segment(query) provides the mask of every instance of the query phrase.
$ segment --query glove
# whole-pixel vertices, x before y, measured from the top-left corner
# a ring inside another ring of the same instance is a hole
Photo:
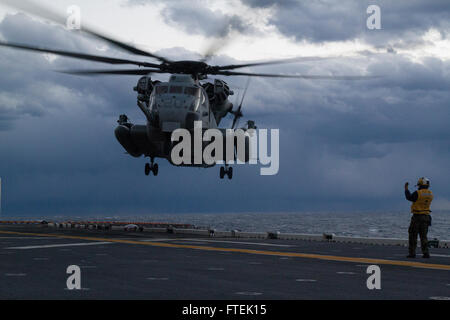
[[[405,190],[408,190],[409,184],[409,182],[406,182],[405,185]]]

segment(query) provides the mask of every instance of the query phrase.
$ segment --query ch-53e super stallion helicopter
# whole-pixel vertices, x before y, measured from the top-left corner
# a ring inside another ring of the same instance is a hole
[[[223,118],[229,114],[234,116],[230,130],[235,130],[239,120],[243,115],[241,111],[245,92],[238,107],[233,110],[233,105],[228,99],[233,92],[225,81],[215,78],[213,82],[200,82],[207,79],[209,75],[310,79],[355,80],[373,78],[368,76],[328,76],[294,75],[240,72],[232,71],[241,68],[321,59],[316,57],[302,57],[282,60],[219,66],[206,64],[207,59],[212,56],[220,45],[214,43],[201,61],[172,61],[166,58],[140,49],[95,31],[83,24],[82,31],[130,53],[158,60],[160,63],[115,58],[39,47],[9,42],[0,42],[1,46],[57,55],[91,61],[119,65],[134,65],[145,68],[133,69],[90,70],[68,70],[63,73],[79,75],[142,75],[134,89],[138,93],[137,104],[146,117],[147,123],[142,125],[130,123],[126,115],[120,115],[115,133],[116,138],[130,156],[137,157],[145,156],[150,158],[150,163],[145,163],[145,175],[158,175],[158,164],[154,162],[154,158],[164,158],[173,164],[170,155],[174,145],[171,139],[171,133],[178,128],[193,130],[195,121],[201,121],[203,129],[217,128]],[[64,25],[66,21],[65,17],[30,1],[2,0],[3,3],[42,18]],[[226,174],[232,180],[233,168],[226,164],[220,168],[220,177],[222,180]],[[168,82],[152,81],[151,74],[171,74]],[[254,121],[247,121],[243,131],[256,128]],[[248,149],[249,139],[245,139],[245,161],[249,160]],[[209,167],[213,165],[201,164],[182,164],[188,166],[196,166]],[[220,128],[225,138],[227,128]]]

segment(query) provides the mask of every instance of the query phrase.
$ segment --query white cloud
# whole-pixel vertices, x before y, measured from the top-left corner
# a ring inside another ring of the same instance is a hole
[[[152,1],[136,1],[145,5],[130,5],[128,0],[111,0],[107,2],[100,0],[79,0],[75,3],[81,8],[83,22],[98,27],[98,29],[125,41],[141,46],[146,49],[153,51],[175,47],[182,47],[197,52],[203,52],[209,41],[206,37],[196,32],[190,32],[166,21],[163,13],[167,6],[173,7],[182,6],[187,3],[202,8],[219,11],[228,15],[237,15],[252,25],[259,32],[254,34],[234,35],[235,39],[227,46],[223,48],[222,54],[227,55],[239,60],[256,60],[297,56],[305,56],[316,55],[320,56],[335,55],[351,56],[363,51],[385,52],[387,48],[377,48],[361,39],[354,39],[342,41],[330,41],[319,43],[305,41],[299,42],[293,38],[282,34],[274,25],[269,23],[271,18],[277,13],[275,7],[252,8],[237,0],[223,1],[206,1],[208,0],[166,2]],[[450,59],[450,39],[443,39],[436,29],[432,29],[423,36],[423,45],[410,48],[393,48],[397,51],[417,60],[426,56],[446,59]],[[73,0],[61,0],[56,3],[50,0],[44,0],[39,2],[65,14],[68,6],[73,5]],[[0,18],[7,12],[16,12],[16,10],[0,6]]]

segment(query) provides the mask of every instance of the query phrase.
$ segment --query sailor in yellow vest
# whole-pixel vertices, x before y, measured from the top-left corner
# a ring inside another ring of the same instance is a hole
[[[410,225],[408,230],[409,236],[409,253],[408,258],[416,258],[417,237],[418,235],[420,236],[422,253],[423,253],[423,258],[430,258],[427,239],[428,227],[431,226],[430,206],[433,199],[433,195],[430,189],[430,181],[426,178],[420,177],[417,184],[418,190],[411,194],[408,188],[409,183],[405,183],[405,193],[406,199],[412,202],[411,209],[412,216]]]

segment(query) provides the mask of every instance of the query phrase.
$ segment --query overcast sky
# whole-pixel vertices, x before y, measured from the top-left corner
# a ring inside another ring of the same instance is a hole
[[[350,1],[242,0],[216,1],[74,0],[55,1],[39,1],[64,14],[70,5],[80,6],[82,22],[122,40],[172,59],[199,59],[218,35],[226,37],[226,44],[210,63],[215,64],[305,56],[334,57],[330,59],[285,65],[244,69],[250,71],[323,75],[383,75],[377,79],[362,81],[293,80],[253,79],[243,109],[245,119],[255,120],[258,128],[275,128],[280,130],[280,172],[274,176],[259,176],[259,166],[235,166],[233,180],[219,180],[219,169],[178,168],[161,159],[159,177],[144,176],[145,158],[135,159],[126,154],[114,137],[114,130],[119,113],[126,113],[134,123],[145,123],[145,118],[136,106],[136,96],[132,89],[139,78],[134,76],[85,78],[60,74],[53,71],[74,68],[102,68],[106,65],[0,48],[0,174],[3,184],[3,213],[8,215],[59,214],[129,214],[194,212],[215,212],[408,210],[408,203],[404,200],[403,183],[408,180],[412,186],[421,175],[430,178],[435,197],[433,209],[450,209],[450,5],[447,0]],[[16,42],[118,57],[136,58],[91,38],[1,5],[0,10],[0,40]],[[369,30],[366,25],[367,7],[375,3],[381,8],[381,30]],[[244,87],[246,78],[224,78],[237,93]],[[169,75],[159,75],[157,79],[166,80]]]

